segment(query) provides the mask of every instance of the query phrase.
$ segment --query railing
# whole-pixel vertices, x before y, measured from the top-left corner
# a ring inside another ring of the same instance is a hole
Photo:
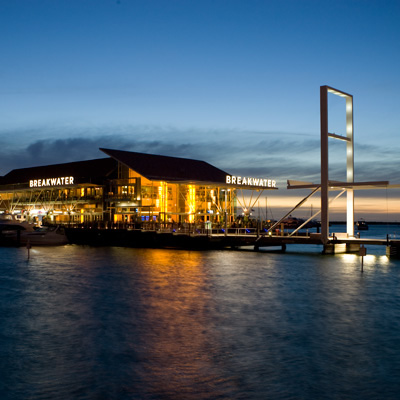
[[[58,196],[52,197],[48,196],[48,197],[44,196],[32,197],[21,197],[15,200],[22,204],[36,204],[42,202],[49,202],[57,204],[69,203],[73,202],[86,201],[97,201],[97,202],[102,200],[102,196],[96,195],[88,195],[84,196],[72,196],[66,197],[62,196],[56,197]]]
[[[105,197],[105,201],[107,202],[114,201],[125,201],[134,202],[138,203],[137,195],[121,194],[116,194],[114,195],[108,195]]]
[[[273,232],[266,227],[256,228],[258,227],[246,227],[242,225],[238,226],[230,226],[225,229],[224,224],[196,223],[181,223],[171,222],[167,223],[153,222],[120,222],[98,221],[83,222],[75,221],[70,221],[62,224],[71,228],[90,229],[105,229],[138,230],[146,232],[169,233],[178,235],[180,234],[184,235],[231,236],[243,236],[256,237],[259,239],[269,236],[280,237],[286,236],[305,237],[310,237],[310,233],[308,230],[304,232],[297,232],[293,236],[290,230],[286,230],[274,229]]]
[[[259,236],[268,234],[268,230],[264,228],[260,230],[254,227],[245,227],[241,226],[237,227],[229,227],[225,229],[220,223],[213,226],[209,223],[174,223],[144,222],[133,223],[123,222],[107,222],[102,221],[94,222],[86,222],[82,223],[70,221],[72,222],[65,224],[71,227],[90,229],[120,229],[133,230],[150,231],[162,233],[168,233],[190,235],[219,235],[242,236]]]

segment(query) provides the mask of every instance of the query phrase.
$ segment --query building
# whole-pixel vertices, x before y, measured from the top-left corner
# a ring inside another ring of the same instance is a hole
[[[13,170],[0,179],[0,211],[16,214],[20,219],[37,220],[64,224],[103,221],[136,223],[141,221],[178,222],[210,221],[219,222],[224,218],[225,210],[228,218],[233,219],[236,211],[234,189],[225,188],[225,172],[203,161],[106,149],[100,149],[110,157],[108,158]]]
[[[275,181],[271,180],[232,176],[206,162],[197,160],[108,149],[99,149],[110,157],[99,159],[12,170],[0,179],[0,213],[10,213],[22,220],[60,224],[74,224],[102,222],[135,224],[144,222],[175,223],[194,223],[229,224],[235,220],[237,212],[237,188],[256,190],[275,189]]]
[[[100,149],[119,163],[117,177],[108,181],[108,191],[105,196],[106,208],[114,222],[126,222],[133,223],[145,221],[170,222],[203,222],[222,223],[226,212],[228,220],[233,220],[236,212],[235,190],[226,188],[225,180],[227,173],[203,161],[181,158],[146,154],[115,150]]]

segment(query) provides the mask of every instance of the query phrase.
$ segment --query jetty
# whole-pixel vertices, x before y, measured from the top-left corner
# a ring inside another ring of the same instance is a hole
[[[392,257],[400,257],[400,240],[387,235],[385,239],[371,238],[348,237],[347,233],[332,233],[326,242],[323,242],[321,233],[307,232],[287,232],[280,230],[273,234],[271,230],[257,228],[227,228],[207,229],[204,225],[190,224],[186,227],[181,227],[176,224],[144,224],[140,226],[113,225],[105,227],[89,226],[81,226],[66,227],[65,230],[70,243],[82,245],[101,246],[110,246],[146,248],[165,248],[198,250],[251,249],[255,251],[274,251],[285,252],[288,245],[320,245],[322,254],[359,253],[361,247],[371,245],[386,246],[386,255]]]

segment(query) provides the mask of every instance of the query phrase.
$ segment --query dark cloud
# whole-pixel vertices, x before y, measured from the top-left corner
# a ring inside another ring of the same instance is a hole
[[[313,163],[301,163],[284,152],[278,153],[279,149],[286,148],[287,144],[277,141],[270,143],[274,151],[268,150],[266,142],[249,142],[241,143],[237,141],[230,143],[215,140],[212,144],[201,142],[172,143],[166,140],[137,140],[117,135],[108,135],[91,138],[77,138],[49,140],[38,140],[22,148],[4,151],[0,149],[1,165],[0,173],[4,174],[15,168],[20,168],[61,163],[106,157],[98,148],[108,148],[197,159],[206,161],[228,172],[258,176],[269,176],[284,180],[288,178],[300,179],[318,172],[318,167]]]
[[[360,162],[356,163],[355,168],[355,180],[360,181],[388,181],[392,184],[396,184],[400,183],[400,162],[396,162],[396,160],[384,158],[378,162],[372,163],[368,161]]]
[[[98,150],[99,147],[121,149],[140,152],[198,159],[207,161],[220,168],[229,170],[233,167],[239,167],[244,170],[253,168],[255,164],[262,170],[273,165],[282,164],[285,159],[291,159],[295,153],[309,151],[310,141],[305,141],[304,136],[299,140],[294,133],[241,131],[236,129],[218,130],[204,130],[193,128],[181,129],[183,128],[149,126],[137,126],[97,127],[80,129],[74,126],[47,128],[22,129],[13,131],[0,131],[0,160],[0,174],[4,174],[12,169],[97,158],[105,156]],[[313,140],[311,145],[312,149],[318,147],[318,141]],[[287,147],[291,148],[289,153],[285,154]],[[20,143],[15,143],[17,137]],[[67,139],[56,139],[62,137]]]
[[[108,135],[90,138],[80,138],[58,139],[54,140],[48,139],[43,139],[37,140],[29,144],[25,147],[19,148],[1,147],[0,152],[1,165],[0,173],[4,174],[13,169],[20,168],[92,159],[97,158],[108,157],[98,149],[101,147],[126,150],[140,152],[158,154],[170,155],[182,157],[193,157],[202,158],[199,146],[193,146],[189,144],[173,144],[162,141],[148,140],[150,141],[129,139],[119,135]]]
[[[125,129],[117,129],[115,134],[95,134],[89,130],[78,133],[74,131],[74,136],[66,139],[48,139],[26,140],[27,146],[11,146],[8,141],[3,140],[0,149],[0,176],[13,169],[106,157],[99,149],[100,147],[197,159],[206,161],[232,174],[269,177],[277,180],[280,187],[286,186],[286,180],[291,179],[315,182],[320,182],[320,147],[319,138],[309,135],[284,134],[264,132],[264,138],[261,132],[240,132],[234,129],[230,132],[222,131],[203,131],[195,129],[181,130],[170,128],[143,127],[130,128],[130,133]],[[387,156],[372,166],[364,157],[365,153],[379,153],[380,149],[376,146],[361,145],[359,161],[355,166],[357,180],[398,180],[396,168],[393,168],[393,157],[389,157],[389,152],[395,153],[395,149],[381,149]],[[330,176],[334,179],[345,179],[345,160],[336,161],[330,154]],[[33,139],[41,133],[36,130],[30,130],[18,135]],[[331,147],[335,152],[337,147]]]

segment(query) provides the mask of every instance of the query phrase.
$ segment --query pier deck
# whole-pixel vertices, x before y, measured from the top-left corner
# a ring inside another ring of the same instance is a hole
[[[392,256],[400,254],[400,239],[385,238],[387,239],[347,237],[341,237],[339,233],[329,237],[328,241],[324,244],[319,233],[308,234],[304,233],[291,236],[287,234],[272,235],[264,232],[260,233],[255,229],[230,229],[225,232],[223,229],[195,229],[191,230],[159,229],[126,229],[122,228],[104,229],[71,227],[65,229],[70,243],[103,246],[170,248],[205,249],[224,249],[231,248],[236,249],[244,247],[253,247],[256,251],[265,248],[279,247],[283,252],[288,245],[296,244],[307,245],[321,245],[324,253],[329,254],[343,252],[358,252],[361,246],[375,245],[384,246],[388,249],[387,254]]]

